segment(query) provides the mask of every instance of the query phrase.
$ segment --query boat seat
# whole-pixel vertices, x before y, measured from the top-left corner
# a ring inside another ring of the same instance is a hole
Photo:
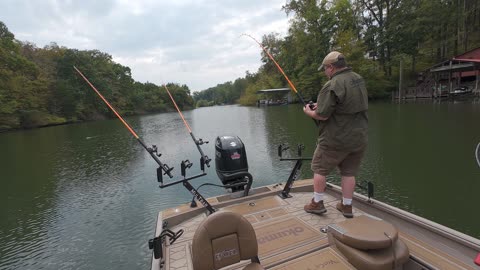
[[[260,264],[258,256],[258,245],[255,232],[249,221],[241,215],[233,212],[224,211],[220,211],[212,214],[203,220],[195,232],[192,243],[192,262],[194,270],[205,270],[220,269],[226,266],[234,264],[244,260],[252,260],[243,270],[259,270],[264,269]]]
[[[336,224],[332,224],[328,226],[328,234],[330,243],[336,247],[349,262],[359,270],[386,270],[395,269],[401,266],[408,261],[409,253],[408,247],[398,238],[398,232],[394,226],[376,217],[368,215],[361,215],[354,218],[346,220]]]

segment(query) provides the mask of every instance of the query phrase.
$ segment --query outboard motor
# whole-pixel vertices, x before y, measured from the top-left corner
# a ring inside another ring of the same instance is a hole
[[[250,173],[248,173],[248,164],[244,145],[240,138],[236,136],[217,136],[215,143],[215,157],[216,171],[218,176],[224,185],[235,185],[231,188],[233,192],[245,190],[245,196],[247,195],[252,183],[252,177]],[[244,189],[246,185],[248,189]]]

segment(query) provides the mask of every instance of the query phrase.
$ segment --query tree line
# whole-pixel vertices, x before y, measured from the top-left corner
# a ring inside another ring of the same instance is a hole
[[[114,62],[111,55],[97,50],[80,50],[61,47],[54,43],[42,48],[37,47],[31,43],[18,41],[3,22],[0,22],[0,131],[22,128],[27,128],[109,118],[115,116],[102,102],[72,67],[75,66],[96,86],[121,115],[127,115],[140,114],[173,110],[173,105],[164,88],[149,82],[141,83],[132,79],[130,68]],[[166,84],[181,109],[188,109],[193,108],[194,102],[188,86],[172,83]]]
[[[304,98],[314,100],[320,88],[328,78],[317,70],[324,56],[331,50],[338,50],[345,54],[349,65],[366,79],[370,99],[386,98],[398,87],[399,67],[403,62],[404,85],[415,85],[416,74],[440,62],[479,46],[480,40],[480,4],[479,0],[288,0],[282,9],[291,17],[286,37],[280,37],[274,33],[263,35],[262,41]],[[59,46],[53,43],[40,49],[31,43],[18,41],[4,23],[0,22],[0,131],[21,128],[27,128],[114,117],[109,110],[74,70],[73,66],[78,67],[122,115],[130,115],[174,110],[166,92],[162,87],[149,82],[141,83],[133,80],[130,68],[114,62],[111,55],[97,50],[78,50]],[[238,103],[253,106],[260,97],[257,90],[287,87],[287,82],[267,56],[259,49],[262,56],[262,64],[256,72],[247,71],[245,76],[192,94],[188,86],[171,83],[167,85],[181,109],[222,104]]]
[[[263,36],[262,43],[270,52],[305,99],[315,100],[318,92],[327,79],[322,73],[317,70],[324,56],[331,50],[338,50],[346,55],[348,65],[365,78],[370,99],[389,98],[390,92],[398,88],[400,62],[402,62],[404,85],[415,86],[417,74],[444,60],[478,47],[480,42],[480,2],[476,0],[288,0],[282,9],[291,17],[288,33],[283,39],[273,33]],[[238,100],[228,100],[227,103],[238,102],[245,105],[253,105],[260,97],[256,91],[263,89],[287,87],[287,82],[267,56],[262,51],[262,65],[257,72],[247,74],[245,78],[235,80],[245,80],[246,86]],[[227,83],[209,89],[209,94],[195,93],[197,97],[204,99],[203,104],[218,104],[218,100],[212,98],[226,91],[234,91],[232,85]]]

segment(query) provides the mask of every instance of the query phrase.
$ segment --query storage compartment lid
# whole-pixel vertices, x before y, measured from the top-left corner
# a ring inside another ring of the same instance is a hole
[[[328,230],[334,238],[348,246],[358,249],[365,250],[388,248],[398,239],[398,232],[394,226],[376,217],[368,215],[361,215],[354,218],[343,221],[339,223],[330,225]]]

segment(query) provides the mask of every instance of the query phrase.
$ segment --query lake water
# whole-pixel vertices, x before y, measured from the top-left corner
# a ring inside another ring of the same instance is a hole
[[[144,269],[150,266],[151,254],[146,241],[153,236],[158,211],[191,200],[192,195],[181,185],[160,189],[156,180],[156,163],[117,119],[0,134],[0,184],[0,269]],[[480,238],[480,218],[477,214],[480,171],[474,156],[475,147],[480,141],[480,104],[473,102],[456,102],[434,103],[429,101],[405,104],[370,103],[369,146],[358,180],[374,182],[377,199],[388,203],[475,237]],[[234,106],[207,107],[183,112],[196,137],[211,141],[202,148],[214,160],[214,141],[218,135],[237,135],[242,139],[246,147],[250,173],[254,176],[254,187],[286,181],[294,163],[277,159],[277,148],[280,143],[288,143],[293,151],[299,142],[305,145],[304,156],[312,156],[317,132],[312,121],[302,114],[301,105],[293,105],[262,108]],[[188,158],[195,165],[186,173],[191,176],[200,173],[198,152],[177,112],[128,118],[126,119],[147,145],[157,144],[162,162],[174,167],[174,180],[180,179],[180,162]],[[190,182],[196,187],[206,182],[219,184],[213,160],[206,176]],[[224,193],[223,188],[201,187],[200,192],[206,197]],[[302,168],[302,178],[312,178],[308,161]],[[340,177],[334,173],[328,180],[338,183]]]

